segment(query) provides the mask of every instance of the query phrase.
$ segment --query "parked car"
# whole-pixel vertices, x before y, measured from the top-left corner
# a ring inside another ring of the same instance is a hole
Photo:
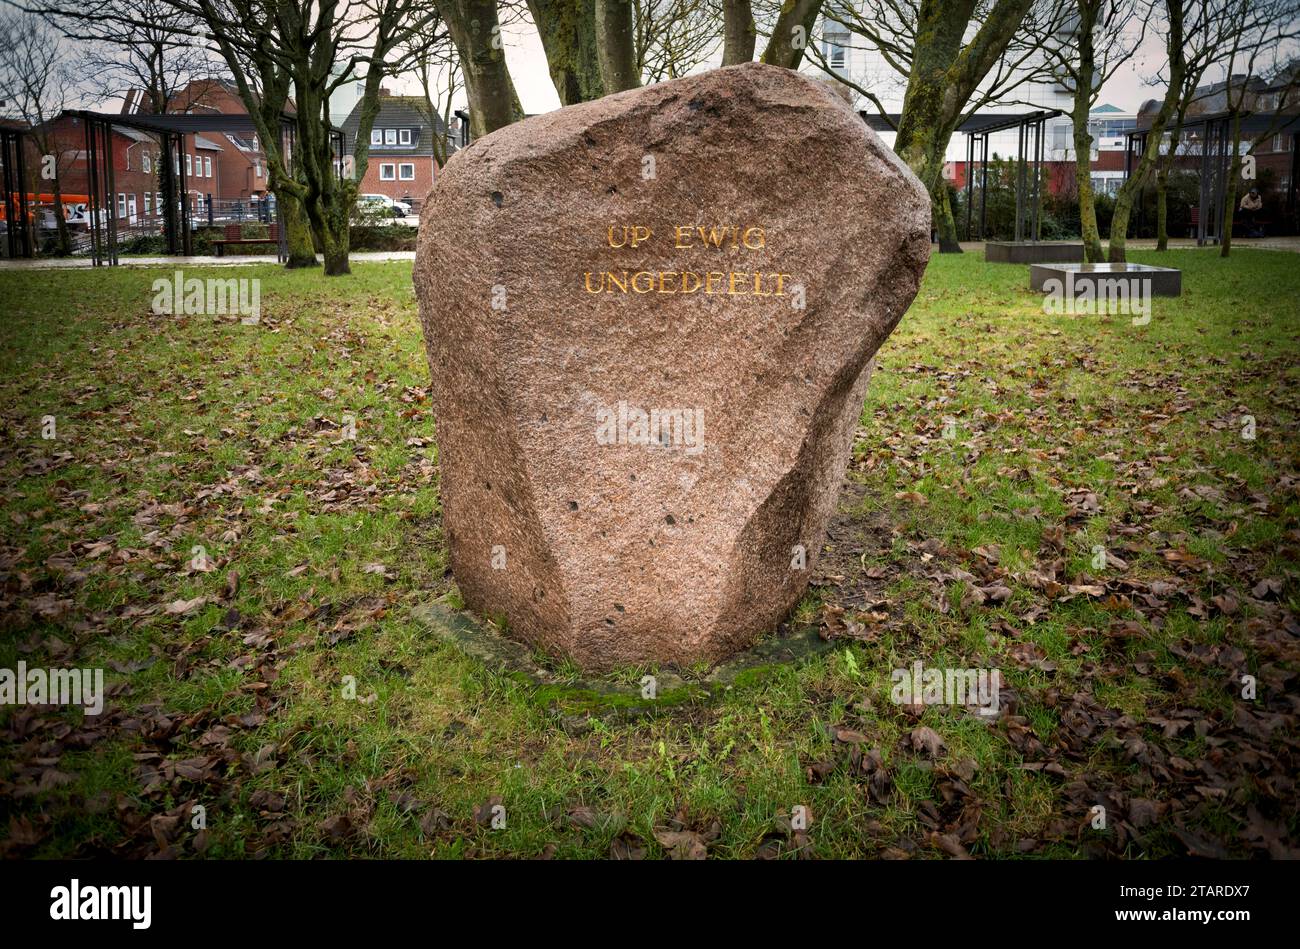
[[[404,202],[397,201],[387,195],[379,194],[360,194],[358,198],[358,205],[363,210],[377,209],[386,210],[394,216],[400,218],[409,216],[412,212],[412,206]]]

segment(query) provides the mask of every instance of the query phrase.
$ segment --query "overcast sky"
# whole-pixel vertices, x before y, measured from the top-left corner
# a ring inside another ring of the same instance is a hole
[[[526,113],[534,114],[559,108],[558,97],[549,75],[540,39],[529,19],[503,27],[507,60],[511,74]],[[1135,56],[1108,81],[1099,102],[1109,102],[1126,112],[1135,112],[1143,101],[1163,95],[1163,85],[1148,81],[1162,68],[1165,58],[1162,36],[1149,36]],[[421,91],[413,78],[394,77],[385,81],[386,86],[398,93],[417,94]],[[81,107],[116,112],[122,101],[118,99],[107,102],[82,101]],[[699,66],[696,71],[719,65],[721,60],[721,45],[712,58]],[[466,106],[463,88],[456,103],[457,109]],[[343,104],[350,110],[351,102]],[[765,40],[760,36],[760,47]]]
[[[512,24],[503,28],[508,66],[526,113],[532,114],[559,109],[558,96],[551,81],[539,36],[530,22]],[[1144,100],[1163,96],[1164,84],[1151,84],[1147,81],[1160,70],[1165,58],[1162,37],[1153,36],[1147,38],[1135,56],[1117,71],[1104,88],[1099,102],[1109,102],[1126,112],[1135,112]],[[396,90],[416,94],[419,87],[413,82],[396,81],[388,84]],[[721,64],[721,48],[710,63],[702,64],[701,69]],[[457,108],[465,106],[463,92]]]

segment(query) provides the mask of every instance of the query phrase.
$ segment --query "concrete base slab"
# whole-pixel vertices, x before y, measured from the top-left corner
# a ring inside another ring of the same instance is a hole
[[[1082,242],[1061,242],[1057,241],[1021,242],[1007,241],[1009,242],[985,242],[985,262],[1010,263],[1073,262],[1082,262],[1084,258],[1084,248]]]
[[[1132,263],[1058,264],[1035,264],[1030,266],[1030,289],[1039,291],[1061,293],[1064,299],[1077,299],[1081,296],[1093,300],[1113,299],[1115,292],[1127,294],[1130,299],[1137,299],[1139,295],[1176,297],[1181,295],[1181,271],[1171,268]]]

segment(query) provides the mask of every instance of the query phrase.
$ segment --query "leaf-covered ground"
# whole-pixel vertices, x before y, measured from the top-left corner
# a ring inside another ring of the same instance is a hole
[[[1157,301],[1149,326],[1124,317],[1045,315],[1020,266],[988,266],[976,255],[934,257],[918,300],[880,354],[841,503],[814,586],[793,620],[817,624],[834,649],[707,700],[691,700],[639,718],[561,714],[526,684],[443,646],[412,618],[413,608],[455,594],[440,534],[435,437],[408,263],[358,265],[351,279],[241,267],[263,281],[261,325],[210,316],[155,317],[149,310],[156,271],[0,273],[0,524],[0,667],[104,667],[112,695],[99,717],[62,707],[0,708],[0,851],[7,856],[218,856],[823,857],[1300,855],[1297,735],[1297,422],[1300,256],[1244,249],[1225,262],[1212,252],[1137,253],[1136,259],[1184,267],[1184,297]],[[927,666],[1001,670],[1001,714],[891,702],[891,672],[920,660]],[[55,416],[55,439],[42,439],[42,417]]]

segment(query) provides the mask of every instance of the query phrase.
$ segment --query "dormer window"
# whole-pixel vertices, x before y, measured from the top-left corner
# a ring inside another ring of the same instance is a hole
[[[399,129],[399,141],[401,145],[408,146],[411,144],[411,130],[408,128]]]
[[[383,141],[383,129],[373,129],[371,133],[371,146],[382,145]]]
[[[384,145],[397,145],[397,130],[390,128],[384,130]]]

